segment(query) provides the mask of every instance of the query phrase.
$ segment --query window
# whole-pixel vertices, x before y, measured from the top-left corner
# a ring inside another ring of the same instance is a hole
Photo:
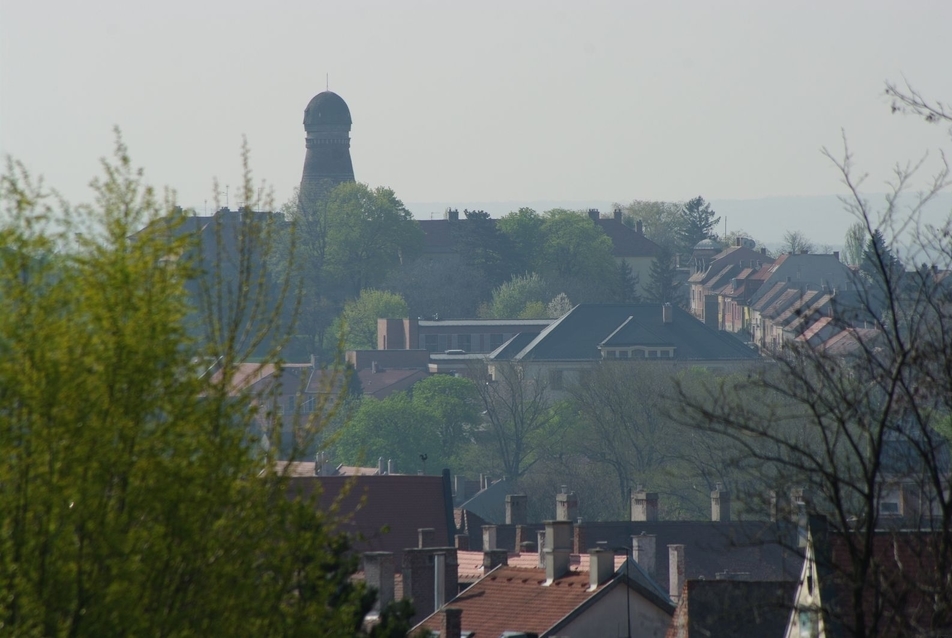
[[[471,334],[462,334],[457,336],[457,348],[464,351],[468,353],[471,352]]]
[[[799,611],[799,633],[801,638],[815,638],[819,636],[819,614],[817,610],[813,609],[804,609]]]
[[[424,347],[427,351],[432,352],[437,352],[439,347],[438,335],[434,334],[426,334],[424,337]]]
[[[622,350],[624,351],[620,351],[620,357],[626,359],[630,358],[630,352],[626,350]]]

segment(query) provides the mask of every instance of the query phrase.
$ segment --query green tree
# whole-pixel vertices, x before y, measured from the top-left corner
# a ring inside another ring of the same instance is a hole
[[[211,329],[212,338],[197,341],[185,327],[192,314],[183,284],[196,274],[191,235],[176,231],[185,220],[143,183],[119,141],[114,162],[104,162],[104,177],[94,182],[95,205],[74,210],[57,201],[55,207],[21,166],[10,163],[0,183],[0,352],[0,449],[4,449],[0,478],[0,622],[10,635],[87,636],[130,635],[355,635],[374,596],[348,578],[356,566],[346,537],[330,532],[335,521],[308,500],[287,499],[288,477],[267,470],[273,458],[250,438],[258,411],[247,393],[236,389],[236,368],[264,337],[265,324],[249,325],[260,272],[219,298],[239,307],[216,307],[205,316],[226,321]],[[254,200],[254,191],[246,179],[246,200]],[[255,236],[260,230],[249,223],[242,231]]]
[[[811,253],[815,252],[816,248],[813,242],[808,239],[805,234],[800,231],[786,231],[783,236],[783,243],[781,248],[781,252],[791,254]]]
[[[480,422],[480,403],[473,381],[464,377],[455,377],[441,374],[432,376],[417,383],[412,387],[412,399],[414,404],[434,412],[440,425],[440,438],[443,458],[448,460],[455,459],[464,445],[470,441],[474,430]]]
[[[463,210],[465,219],[456,224],[452,228],[462,264],[464,268],[482,273],[487,291],[507,280],[511,275],[511,249],[508,237],[499,230],[496,223],[487,212]]]
[[[441,425],[437,412],[421,403],[414,402],[408,392],[398,392],[382,400],[365,398],[355,412],[349,424],[341,430],[336,445],[336,452],[343,462],[353,464],[375,462],[378,457],[395,460],[399,471],[410,473],[423,468],[422,454],[427,456],[427,466],[431,469],[441,469],[446,464],[446,458],[442,456]]]
[[[609,301],[617,292],[618,268],[612,253],[612,243],[599,226],[593,223],[586,214],[562,209],[553,209],[545,213],[542,229],[543,240],[538,271],[557,290],[563,291],[579,302]]]
[[[402,319],[408,317],[408,306],[401,296],[384,290],[364,289],[356,299],[346,302],[340,318],[344,328],[346,349],[356,349],[371,350],[377,348],[377,319],[382,318]]]
[[[662,247],[659,253],[653,261],[649,273],[649,281],[645,287],[646,296],[649,301],[661,303],[672,303],[680,306],[683,300],[674,262],[674,257],[668,249]]]
[[[715,228],[720,221],[720,217],[716,217],[716,213],[702,197],[698,196],[685,203],[680,210],[679,220],[677,233],[680,249],[684,253],[690,252],[696,244],[705,239],[717,239]]]
[[[505,319],[524,318],[528,310],[530,315],[536,309],[535,305],[541,303],[549,297],[549,290],[545,281],[538,274],[533,273],[525,275],[517,275],[494,290],[491,302],[483,308],[480,314],[485,318]],[[541,317],[545,317],[545,310],[543,305]]]
[[[523,207],[500,218],[497,223],[498,228],[508,239],[512,247],[512,272],[530,272],[540,267],[541,248],[543,243],[542,236],[542,229],[544,220],[534,209]]]
[[[635,200],[623,207],[625,224],[633,225],[639,221],[643,223],[643,230],[646,236],[657,244],[667,248],[673,252],[678,251],[680,244],[679,231],[681,220],[682,203],[655,201]],[[620,207],[617,203],[614,207]]]

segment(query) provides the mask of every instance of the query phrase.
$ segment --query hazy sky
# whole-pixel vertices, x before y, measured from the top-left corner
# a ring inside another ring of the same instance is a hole
[[[112,126],[120,126],[133,157],[153,184],[174,186],[183,205],[212,209],[212,177],[237,185],[241,137],[248,135],[255,176],[272,184],[281,203],[300,180],[304,154],[303,108],[326,82],[349,103],[353,118],[352,157],[358,180],[392,187],[404,201],[478,201],[684,199],[700,194],[709,199],[841,193],[837,173],[819,152],[824,145],[839,150],[844,128],[859,165],[870,174],[866,188],[878,192],[893,165],[949,145],[945,130],[890,114],[882,82],[905,77],[928,96],[952,101],[951,2],[865,0],[861,2],[513,2],[395,2],[251,1],[5,0],[0,5],[0,151],[22,160],[73,201],[89,198],[85,186],[112,145]]]

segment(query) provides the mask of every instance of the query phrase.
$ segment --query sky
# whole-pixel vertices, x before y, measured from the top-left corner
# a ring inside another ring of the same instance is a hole
[[[863,189],[882,192],[896,163],[916,162],[927,153],[925,172],[935,168],[950,139],[945,129],[891,113],[883,82],[906,80],[928,97],[952,102],[949,32],[952,4],[946,0],[776,3],[759,1],[473,2],[276,0],[269,3],[248,1],[4,0],[0,5],[0,152],[20,160],[73,203],[91,199],[87,185],[112,147],[116,126],[151,184],[175,188],[179,202],[200,212],[215,210],[215,177],[234,208],[241,175],[240,147],[247,138],[255,180],[271,185],[278,205],[290,198],[300,178],[305,153],[302,111],[312,96],[328,86],[348,102],[353,120],[351,153],[358,181],[391,187],[404,202],[455,202],[461,210],[471,202],[683,200],[699,195],[713,201],[842,194],[841,177],[822,149],[841,157],[845,134],[858,172],[869,173]]]

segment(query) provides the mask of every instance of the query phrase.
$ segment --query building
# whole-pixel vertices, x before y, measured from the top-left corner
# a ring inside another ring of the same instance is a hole
[[[300,189],[302,201],[311,201],[322,193],[341,183],[355,181],[354,172],[350,152],[350,133],[352,122],[350,111],[344,100],[338,94],[325,90],[313,97],[305,108],[303,124],[306,132],[306,153]]]

